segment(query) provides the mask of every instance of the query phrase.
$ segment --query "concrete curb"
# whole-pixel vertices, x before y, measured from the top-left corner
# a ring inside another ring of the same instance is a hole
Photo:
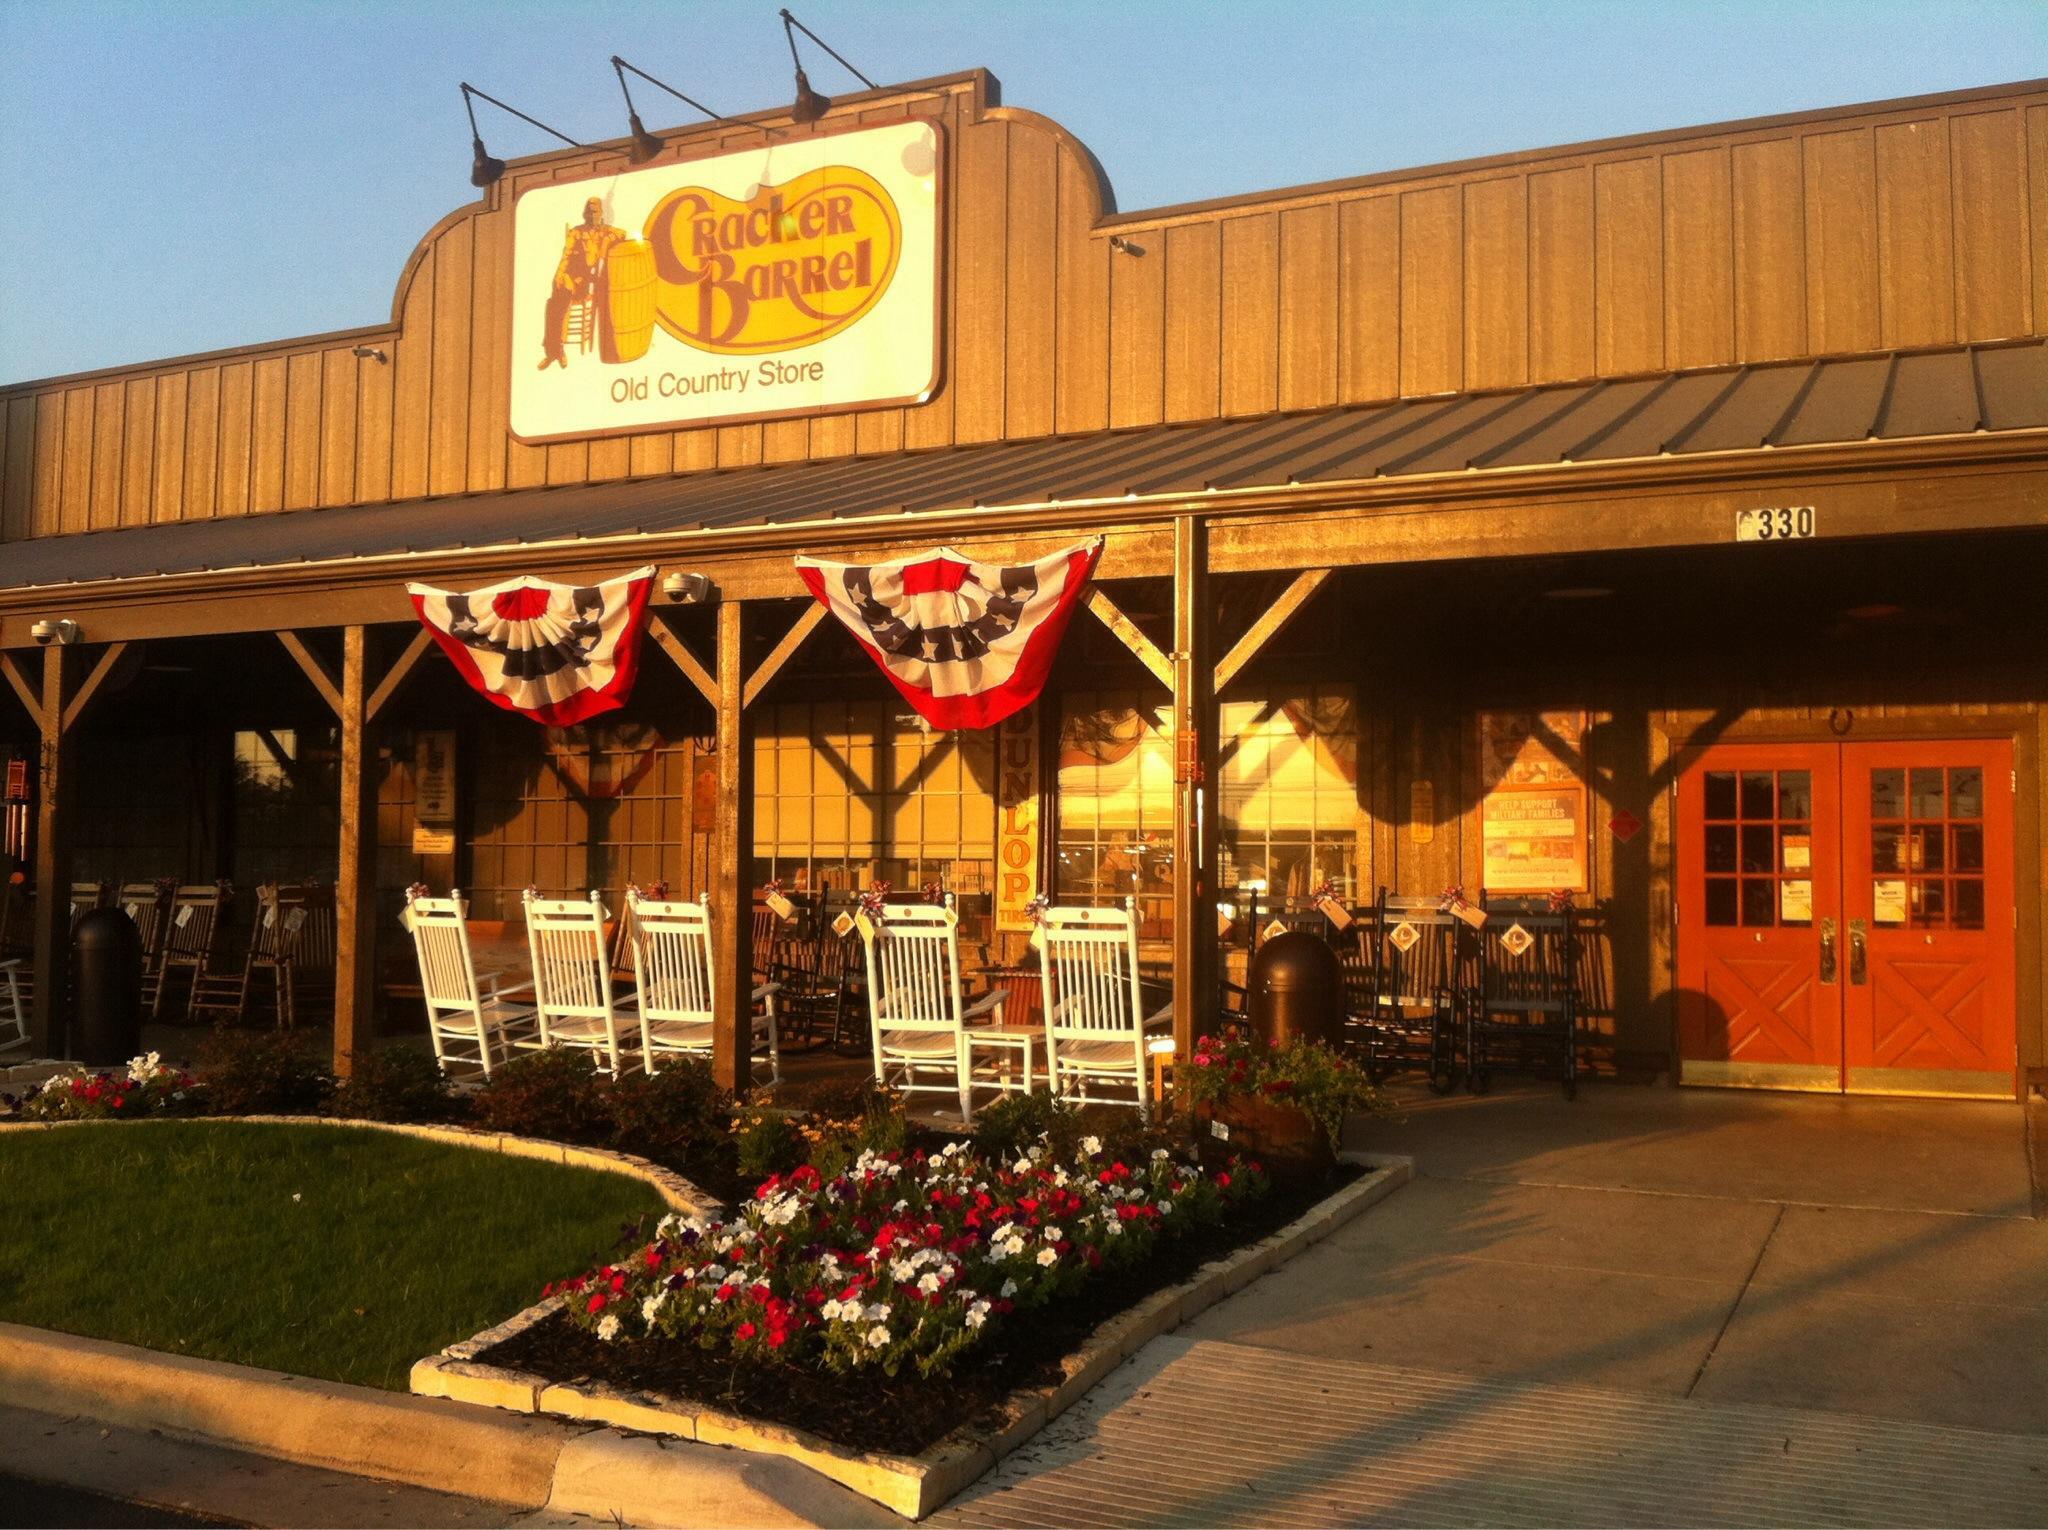
[[[82,1414],[99,1420],[234,1446],[302,1463],[534,1508],[548,1503],[562,1447],[583,1430],[551,1420],[484,1412],[441,1401],[310,1379],[0,1323],[0,1392],[17,1405],[59,1415]]]
[[[670,1209],[685,1215],[720,1216],[726,1212],[726,1204],[682,1176],[642,1157],[606,1149],[578,1146],[459,1126],[381,1122],[356,1118],[283,1115],[161,1117],[131,1121],[0,1121],[0,1134],[13,1131],[43,1131],[95,1126],[149,1126],[190,1121],[372,1130],[479,1150],[619,1174],[641,1180],[656,1189]]]
[[[1051,1386],[1017,1391],[1003,1404],[1004,1420],[993,1432],[963,1428],[916,1456],[853,1450],[800,1429],[737,1417],[711,1407],[589,1382],[551,1383],[544,1377],[483,1364],[474,1357],[553,1313],[557,1300],[537,1304],[498,1327],[415,1364],[411,1379],[415,1392],[502,1409],[580,1421],[785,1459],[909,1519],[922,1519],[980,1477],[1152,1341],[1321,1240],[1410,1180],[1412,1160],[1375,1154],[1379,1166],[1261,1241],[1203,1266],[1186,1282],[1156,1293],[1100,1327],[1062,1363],[1063,1380]],[[683,1499],[635,1496],[624,1481],[599,1475],[605,1502],[579,1497],[575,1511],[664,1519]],[[673,1496],[685,1475],[717,1460],[674,1451],[647,1492]],[[642,1452],[629,1458],[643,1471],[658,1459]],[[1364,1155],[1345,1154],[1345,1162],[1364,1163]]]

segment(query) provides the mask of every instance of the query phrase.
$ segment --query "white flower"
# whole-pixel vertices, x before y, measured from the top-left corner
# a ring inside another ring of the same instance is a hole
[[[1027,1157],[1020,1157],[1013,1166],[1014,1172],[1021,1173],[1028,1173],[1032,1166],[1031,1160]]]
[[[1102,1143],[1098,1137],[1091,1135],[1082,1139],[1080,1145],[1081,1152],[1088,1157],[1093,1157],[1100,1154],[1102,1150]]]
[[[835,1298],[826,1301],[819,1309],[821,1319],[827,1322],[835,1321],[839,1319],[845,1309],[840,1301]]]
[[[660,1310],[667,1298],[667,1292],[663,1290],[648,1298],[643,1302],[641,1311],[643,1322],[651,1329]]]
[[[1156,1208],[1159,1213],[1164,1214],[1170,1214],[1174,1209],[1172,1201],[1167,1199],[1161,1199],[1157,1204]]]
[[[1019,1287],[1014,1279],[1005,1279],[999,1294],[1006,1299],[1013,1297],[1017,1294]]]
[[[1155,1148],[1151,1154],[1152,1161],[1156,1163],[1166,1161],[1170,1156],[1168,1150],[1161,1148]]]
[[[890,1266],[890,1273],[893,1279],[900,1281],[906,1281],[912,1278],[916,1272],[915,1266],[908,1261],[899,1259],[892,1262]]]
[[[900,1213],[908,1209],[908,1203],[907,1199],[899,1199],[894,1205],[892,1209],[896,1212]]]
[[[302,1193],[294,1192],[291,1198],[295,1204],[302,1201]]]
[[[620,1331],[621,1323],[617,1316],[613,1314],[608,1314],[600,1320],[597,1331],[600,1340],[608,1342],[616,1339]]]
[[[918,1289],[925,1294],[929,1294],[938,1290],[942,1282],[936,1274],[928,1273],[919,1278],[917,1285]]]
[[[972,1329],[979,1329],[985,1322],[991,1306],[986,1300],[977,1300],[967,1308],[964,1318],[965,1325]]]
[[[1040,1249],[1036,1261],[1041,1267],[1053,1265],[1059,1257],[1054,1249],[1048,1247]]]
[[[885,1303],[873,1303],[866,1308],[865,1315],[868,1320],[875,1323],[885,1323],[890,1315],[890,1307]]]
[[[1124,1233],[1121,1223],[1113,1218],[1106,1218],[1104,1226],[1105,1235],[1111,1237],[1120,1237]]]
[[[153,1051],[131,1059],[128,1065],[128,1078],[133,1083],[145,1083],[163,1071],[160,1053]]]
[[[884,1326],[878,1324],[870,1328],[867,1335],[867,1343],[870,1348],[878,1349],[888,1346],[891,1337],[888,1329]]]
[[[1048,1243],[1058,1243],[1064,1236],[1063,1229],[1056,1225],[1049,1224],[1043,1230],[1043,1238]]]

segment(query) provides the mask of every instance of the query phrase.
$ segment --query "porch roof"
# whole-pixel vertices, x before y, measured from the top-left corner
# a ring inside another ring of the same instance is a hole
[[[1689,371],[1506,391],[1480,392],[1190,425],[1172,425],[608,483],[373,503],[39,538],[0,547],[0,590],[426,554],[927,512],[1146,499],[1473,472],[2048,429],[2048,341],[2041,340]]]

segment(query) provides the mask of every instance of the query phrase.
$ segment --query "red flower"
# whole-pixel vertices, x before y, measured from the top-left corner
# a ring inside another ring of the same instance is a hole
[[[1231,1177],[1228,1172],[1218,1172],[1215,1176],[1215,1182],[1219,1188],[1227,1188],[1231,1182]]]
[[[739,1324],[735,1330],[735,1337],[739,1340],[744,1341],[753,1338],[757,1331],[756,1325],[750,1321],[746,1321]]]
[[[607,1297],[602,1293],[595,1293],[589,1299],[586,1310],[591,1314],[595,1314],[601,1311],[607,1303]]]
[[[770,1347],[778,1349],[784,1346],[788,1338],[788,1331],[779,1329],[771,1332],[768,1340]]]

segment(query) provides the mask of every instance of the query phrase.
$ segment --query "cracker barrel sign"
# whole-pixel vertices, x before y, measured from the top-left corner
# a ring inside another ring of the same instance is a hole
[[[923,401],[938,384],[939,126],[916,120],[768,144],[732,153],[528,189],[515,204],[510,429],[521,441],[541,441]]]

